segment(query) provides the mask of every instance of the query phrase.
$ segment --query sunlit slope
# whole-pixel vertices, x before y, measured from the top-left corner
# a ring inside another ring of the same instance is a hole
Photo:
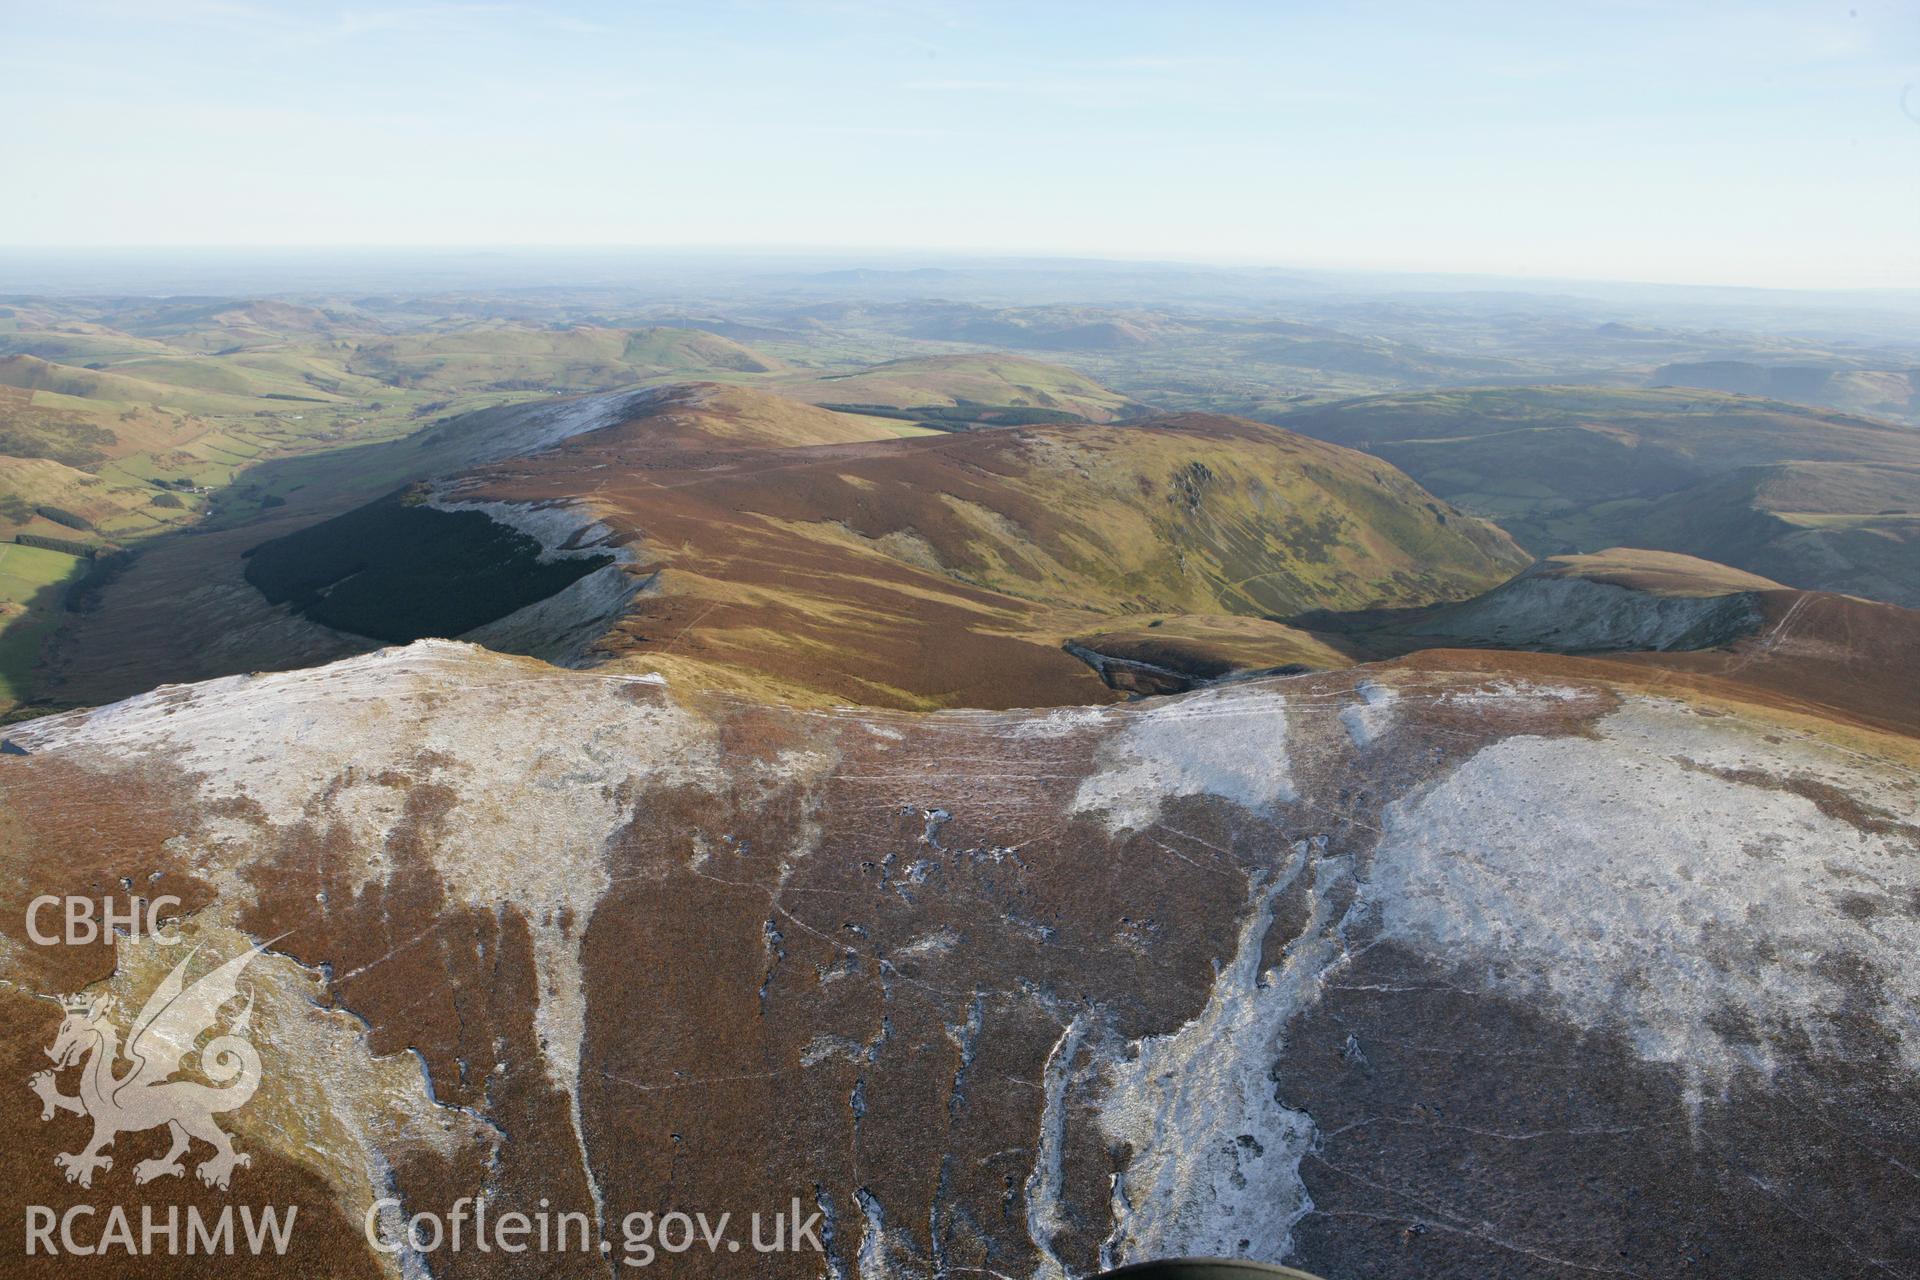
[[[679,407],[575,437],[551,452],[479,469],[448,490],[447,498],[524,504],[576,500],[625,538],[637,573],[656,575],[601,640],[602,653],[687,671],[691,679],[800,700],[842,699],[889,705],[1040,705],[1112,696],[1061,644],[1113,617],[1173,613],[1261,615],[1463,598],[1507,578],[1527,560],[1504,534],[1445,505],[1378,460],[1253,423],[1198,414],[1120,427],[1078,425],[984,431],[908,440],[771,448],[737,447],[693,434],[709,406]],[[790,413],[775,398],[735,387],[713,401],[736,415]]]
[[[478,463],[539,453],[581,436],[604,430],[621,430],[651,458],[692,449],[785,448],[825,444],[844,444],[934,433],[903,422],[861,414],[841,413],[796,400],[724,383],[693,382],[583,396],[518,403],[450,416],[398,447],[410,456],[415,475],[457,471]]]
[[[658,328],[632,330],[577,327],[551,331],[506,324],[476,326],[451,332],[413,333],[343,345],[336,355],[348,372],[400,386],[424,388],[595,389],[661,377],[720,372],[759,374],[779,369],[779,363],[725,337],[697,330]]]
[[[910,358],[887,362],[859,372],[783,380],[778,386],[784,393],[814,402],[877,405],[903,409],[924,406],[991,405],[1056,411],[1095,421],[1109,421],[1124,415],[1132,404],[1127,398],[1064,366],[1016,356],[995,353]]]
[[[109,309],[114,326],[129,334],[166,343],[173,349],[223,355],[243,348],[281,344],[293,338],[323,336],[343,328],[366,328],[371,321],[350,305],[315,306],[269,298],[172,297],[148,300],[124,299]]]
[[[750,379],[778,376],[782,364],[719,335],[682,328],[561,327],[498,321],[437,321],[405,333],[351,305],[313,307],[270,301],[165,299],[116,307],[113,328],[65,305],[0,307],[0,545],[21,537],[78,554],[76,577],[89,554],[147,550],[153,537],[178,528],[227,529],[287,507],[342,511],[407,481],[534,449],[616,419],[607,408],[558,395],[695,377]],[[66,611],[57,588],[34,586],[8,592],[0,633],[17,632],[0,650],[0,711],[21,696],[57,622],[63,629],[60,665],[111,669],[116,692],[142,686],[138,672],[173,673],[148,628]],[[706,440],[792,445],[895,438],[926,433],[909,420],[847,415],[785,400],[733,406],[717,399],[702,434]],[[174,573],[136,573],[118,583],[229,580],[233,566],[197,563],[215,548],[167,545],[167,556],[197,562]],[[220,632],[187,646],[207,651],[247,623],[218,612]],[[246,653],[249,662],[272,663],[275,630]],[[87,696],[50,674],[47,696]],[[312,637],[303,631],[289,652],[311,653]],[[147,599],[171,609],[166,591]]]
[[[83,575],[90,562],[54,549],[7,543],[0,545],[0,712],[5,710],[31,693],[30,674],[40,648],[60,616],[59,601],[70,583]]]
[[[1282,614],[1311,601],[1355,607],[1368,603],[1421,601],[1468,593],[1486,583],[1489,570],[1519,562],[1507,538],[1437,502],[1397,472],[1361,456],[1254,424],[1206,415],[1186,415],[1133,426],[1031,428],[872,448],[852,457],[793,457],[733,480],[717,478],[700,485],[733,505],[793,526],[819,523],[962,582],[1045,603],[1102,610]]]
[[[1395,394],[1348,400],[1285,415],[1287,428],[1370,451],[1398,452],[1428,472],[1445,475],[1450,489],[1477,475],[1496,482],[1487,493],[1524,492],[1527,478],[1574,494],[1636,493],[1650,475],[1675,479],[1784,460],[1913,462],[1920,453],[1920,433],[1898,425],[1819,409],[1685,388],[1648,390],[1542,386]],[[1528,471],[1583,456],[1601,468],[1557,478]],[[1505,469],[1490,470],[1487,462],[1503,452],[1511,457]],[[1630,464],[1635,454],[1646,454],[1638,469]]]
[[[193,491],[203,469],[238,466],[260,447],[245,429],[216,436],[209,420],[187,410],[157,406],[153,401],[105,399],[105,394],[144,394],[155,387],[22,357],[0,361],[0,374],[30,385],[0,384],[0,541],[11,542],[18,534],[79,540],[89,545],[107,545],[188,522],[206,501]]]
[[[709,443],[728,446],[762,448],[794,448],[817,445],[846,444],[932,434],[925,429],[872,416],[839,412],[745,387],[718,383],[693,383],[664,387],[646,397],[642,419],[649,437],[659,443],[697,447]]]
[[[1662,597],[1696,598],[1782,589],[1780,582],[1697,557],[1670,552],[1615,547],[1593,553],[1553,556],[1533,569],[1533,577],[1573,578]]]
[[[203,413],[249,412],[258,406],[248,401],[244,393],[232,394],[175,386],[117,372],[78,368],[26,355],[0,357],[0,384],[62,397],[69,400],[92,401],[126,406],[141,405]]]

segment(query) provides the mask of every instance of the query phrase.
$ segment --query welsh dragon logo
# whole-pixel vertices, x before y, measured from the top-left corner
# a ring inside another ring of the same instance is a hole
[[[59,998],[67,1013],[47,1054],[56,1066],[33,1075],[27,1083],[42,1102],[43,1122],[61,1111],[90,1117],[94,1125],[92,1137],[82,1152],[56,1155],[55,1162],[69,1181],[90,1188],[95,1170],[110,1170],[113,1159],[104,1153],[118,1135],[166,1126],[172,1143],[164,1156],[140,1161],[133,1169],[136,1184],[185,1173],[181,1160],[195,1138],[214,1147],[214,1154],[195,1168],[204,1184],[227,1190],[234,1167],[250,1165],[250,1158],[236,1150],[213,1116],[242,1107],[256,1093],[262,1061],[247,1036],[253,1005],[252,992],[227,1029],[199,1050],[200,1072],[220,1088],[176,1076],[201,1035],[215,1027],[222,1009],[237,996],[238,976],[262,948],[254,947],[187,986],[183,973],[197,950],[178,963],[145,1002],[126,1041],[124,1067],[112,996]],[[75,1066],[81,1068],[77,1096],[58,1093],[57,1074]]]

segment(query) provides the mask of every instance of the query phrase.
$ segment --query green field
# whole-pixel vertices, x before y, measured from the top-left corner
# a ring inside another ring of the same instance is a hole
[[[58,623],[65,586],[85,570],[87,560],[47,549],[0,543],[0,710],[24,700],[30,694],[32,670],[44,640]]]

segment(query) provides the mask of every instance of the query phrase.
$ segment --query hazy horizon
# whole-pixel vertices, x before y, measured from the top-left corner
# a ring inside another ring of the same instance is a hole
[[[1832,287],[1507,274],[1461,271],[1405,271],[1179,257],[1031,255],[967,249],[849,248],[785,245],[471,245],[25,246],[0,244],[0,296],[318,297],[355,292],[431,295],[452,291],[605,289],[646,294],[699,293],[776,282],[915,295],[977,288],[1009,298],[1077,281],[1081,300],[1114,306],[1133,295],[1144,306],[1190,297],[1240,295],[1250,306],[1282,305],[1288,296],[1511,295],[1545,300],[1555,297],[1638,306],[1764,306],[1920,318],[1920,287],[1888,284]]]
[[[0,143],[0,162],[29,180],[0,212],[0,245],[13,253],[106,250],[476,249],[1048,257],[1678,285],[1829,289],[1920,288],[1910,217],[1920,198],[1920,28],[1901,4],[1619,5],[1568,13],[1497,2],[1456,8],[1205,5],[1176,14],[1141,6],[1051,6],[1039,12],[933,3],[749,4],[655,8],[428,4],[352,9],[210,1],[152,8],[103,0],[56,11],[7,11],[0,105],[26,124]]]

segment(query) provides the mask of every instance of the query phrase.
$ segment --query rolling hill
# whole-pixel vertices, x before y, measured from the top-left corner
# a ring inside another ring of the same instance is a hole
[[[133,337],[157,341],[176,351],[193,354],[222,355],[250,348],[280,346],[292,341],[319,339],[341,330],[351,331],[377,327],[377,322],[347,306],[319,307],[275,298],[175,297],[155,299],[128,299],[107,309],[113,328]]]
[[[1838,593],[1801,591],[1742,570],[1676,553],[1617,547],[1594,553],[1550,557],[1488,592],[1464,601],[1415,608],[1304,614],[1289,620],[1295,631],[1355,663],[1390,659],[1458,665],[1466,655],[1441,650],[1485,650],[1481,665],[1488,670],[1526,663],[1523,653],[1574,654],[1638,682],[1670,688],[1684,696],[1758,698],[1784,712],[1900,733],[1920,730],[1920,684],[1907,677],[1912,655],[1920,652],[1920,612]]]
[[[249,413],[260,406],[245,394],[224,394],[218,391],[198,390],[121,373],[73,367],[26,355],[0,357],[0,385],[48,394],[66,401],[99,402],[119,408],[142,406],[202,413]]]
[[[937,341],[973,343],[1005,350],[1068,351],[1125,351],[1149,346],[1190,332],[1186,324],[1152,312],[1090,307],[1062,306],[991,309],[959,303],[923,304],[892,308],[900,317],[893,322],[913,336]]]
[[[453,471],[479,463],[538,453],[581,435],[644,420],[648,442],[662,451],[736,446],[785,447],[849,443],[935,434],[929,429],[871,414],[844,413],[742,386],[697,382],[506,405],[447,417],[416,434],[396,450],[409,455],[411,472],[419,477]]]
[[[646,417],[647,457],[621,453],[629,472],[670,471],[686,490],[730,494],[735,505],[714,528],[792,518],[805,555],[880,556],[882,572],[933,575],[890,593],[986,591],[947,620],[956,634],[1018,634],[1018,672],[1036,646],[1089,642],[1110,658],[1168,659],[1199,680],[1224,670],[1330,664],[1325,648],[1262,616],[1471,595],[1523,562],[1510,553],[1477,578],[1442,567],[1424,584],[1399,550],[1364,568],[1317,568],[1231,514],[1191,546],[1169,537],[1158,560],[1140,551],[1163,536],[1125,484],[1167,490],[1187,460],[1165,453],[1156,427],[1131,471],[1107,455],[1048,470],[1033,463],[1034,440],[1079,424],[1144,421],[1151,410],[1085,372],[1113,370],[1162,404],[1275,404],[1342,386],[1508,373],[1486,331],[1441,356],[1425,334],[1364,332],[1373,315],[1327,324],[1249,315],[1086,306],[988,307],[930,301],[849,305],[749,308],[767,324],[726,318],[723,308],[554,304],[505,298],[184,300],[11,301],[0,321],[0,351],[37,352],[3,360],[15,385],[1,386],[0,501],[0,536],[71,537],[43,508],[80,517],[98,544],[150,547],[156,557],[117,583],[101,617],[70,620],[57,653],[66,696],[115,697],[157,670],[176,679],[277,662],[276,645],[307,660],[352,649],[361,640],[253,615],[236,553],[430,478],[512,458]],[[1916,600],[1912,433],[1841,414],[1703,392],[1527,387],[1378,396],[1266,417],[1386,456],[1464,511],[1498,519],[1534,554],[1632,544],[1708,556],[1790,584]],[[817,503],[778,498],[780,516],[754,508],[751,451],[851,446],[985,428],[1043,429],[1022,445],[938,445],[897,488],[932,487],[941,509],[916,508],[876,474],[870,496],[808,480]],[[792,606],[770,550],[746,575],[769,580],[770,618],[831,658],[799,675],[783,696],[864,698],[866,687],[837,668],[831,626],[857,629],[869,615],[848,607],[831,624]],[[1021,355],[955,352],[862,362],[995,335],[1031,351],[1066,351],[1082,372]],[[743,625],[728,653],[747,647],[752,610],[706,583],[719,607],[667,657],[676,663],[728,618]],[[171,600],[217,584],[221,603],[201,615],[217,635],[176,634]],[[693,621],[671,612],[679,571],[663,574],[632,608],[660,611],[656,632]],[[1027,508],[1057,512],[1077,530],[1066,544],[1030,548]],[[705,378],[704,406],[668,405],[634,384]],[[570,497],[596,509],[631,480],[611,464]],[[994,503],[962,499],[981,468],[1005,468]],[[879,679],[880,697],[914,705],[931,694]],[[747,689],[787,678],[716,662]],[[1226,488],[1241,496],[1266,462],[1245,458]],[[961,538],[924,532],[952,528],[958,510],[978,526]],[[192,526],[212,540],[178,544],[162,535]],[[954,672],[906,680],[956,691]],[[1112,513],[1112,531],[1085,505],[1095,493]],[[657,318],[698,314],[700,327],[660,325]],[[862,511],[902,511],[894,527]],[[555,392],[632,388],[578,399]],[[1373,594],[1338,585],[1346,571]],[[224,534],[262,520],[251,538]]]
[[[1648,382],[1655,387],[1691,387],[1831,408],[1853,413],[1903,420],[1911,425],[1920,425],[1920,369],[1877,369],[1827,365],[1765,364],[1734,360],[1671,363],[1655,370]]]
[[[1704,391],[1528,387],[1367,397],[1280,415],[1273,420],[1305,434],[1359,448],[1387,459],[1463,509],[1497,521],[1536,555],[1634,545],[1700,556],[1804,588],[1854,592],[1905,604],[1920,604],[1920,557],[1913,554],[1919,498],[1920,430],[1839,413]]]
[[[0,542],[28,537],[80,538],[92,546],[108,546],[190,522],[205,504],[185,478],[214,458],[211,421],[176,405],[206,405],[205,398],[133,379],[93,373],[22,356],[0,359]]]
[[[146,545],[172,530],[223,526],[265,515],[299,493],[340,495],[336,508],[365,500],[367,488],[514,452],[519,432],[566,433],[569,409],[555,392],[596,390],[694,375],[750,378],[777,375],[783,364],[713,333],[665,327],[537,326],[518,322],[440,320],[428,329],[404,332],[349,305],[314,307],[273,300],[171,299],[6,308],[0,323],[0,543],[21,537],[86,553]],[[0,713],[31,686],[43,639],[79,625],[62,607],[62,590],[46,584],[25,596],[0,586],[0,638],[0,684]],[[919,433],[911,422],[817,413],[814,440],[885,438]],[[358,467],[305,469],[297,463],[336,453],[350,453]],[[424,446],[360,451],[426,430]],[[502,422],[505,443],[489,446],[488,423]],[[525,419],[491,412],[526,405]],[[77,578],[87,567],[77,562],[60,580]],[[205,582],[205,565],[184,580]]]
[[[506,323],[470,326],[451,332],[415,333],[356,343],[339,355],[347,371],[396,386],[448,390],[596,390],[654,379],[726,372],[763,375],[780,369],[780,363],[730,339],[700,330],[657,327],[633,330],[574,327],[549,332]]]
[[[1368,649],[1378,655],[1424,647],[1457,646],[1568,653],[1689,651],[1727,646],[1752,634],[1761,623],[1760,594],[1785,589],[1768,579],[1690,556],[1628,548],[1610,548],[1596,554],[1550,557],[1491,591],[1470,600],[1407,610],[1352,614],[1343,630],[1366,637]],[[1314,614],[1294,620],[1302,625],[1332,622]]]
[[[1648,504],[1615,528],[1648,547],[1681,550],[1734,564],[1787,583],[1920,607],[1920,467],[1826,462],[1792,462],[1736,470]]]
[[[994,354],[917,357],[891,361],[858,372],[826,374],[777,384],[782,393],[819,403],[864,404],[906,409],[922,406],[998,406],[1057,411],[1095,422],[1109,422],[1125,416],[1135,408],[1128,399],[1065,367],[1018,356]]]
[[[913,706],[1047,704],[1113,696],[1063,644],[1106,618],[1159,613],[1263,614],[1459,598],[1499,582],[1525,561],[1506,536],[1436,501],[1394,470],[1363,456],[1253,423],[1198,414],[1117,426],[1063,425],[879,440],[855,433],[875,419],[829,413],[746,388],[704,386],[654,393],[626,404],[618,422],[433,484],[428,500],[438,511],[482,510],[534,532],[552,554],[619,547],[622,559],[593,605],[606,608],[594,659],[651,664],[702,682],[798,700]],[[333,538],[324,524],[257,550],[249,575],[277,601],[298,593],[273,584],[341,577],[353,564],[303,570],[303,541]],[[402,539],[379,539],[394,600],[430,597],[438,573]],[[465,612],[440,627],[410,634],[461,634],[476,621]],[[516,591],[502,589],[497,617],[525,604]]]

